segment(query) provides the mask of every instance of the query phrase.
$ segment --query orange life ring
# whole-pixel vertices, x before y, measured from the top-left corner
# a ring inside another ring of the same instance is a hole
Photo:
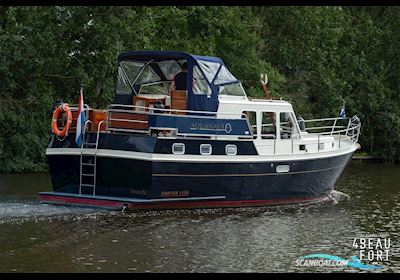
[[[72,114],[71,109],[70,109],[68,104],[62,104],[54,111],[52,119],[52,128],[54,133],[58,136],[63,137],[66,135],[68,135],[68,131],[72,123]],[[66,112],[67,114],[67,123],[64,128],[60,131],[57,125],[57,121],[59,116],[61,112]]]

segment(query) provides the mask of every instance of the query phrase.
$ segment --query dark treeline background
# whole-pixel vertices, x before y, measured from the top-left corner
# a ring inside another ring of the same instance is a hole
[[[306,118],[337,117],[344,99],[348,116],[358,115],[363,123],[360,141],[363,151],[371,155],[382,156],[388,161],[398,161],[400,157],[400,62],[400,7],[0,7],[0,172],[25,172],[46,170],[45,151],[51,129],[52,102],[58,96],[68,103],[77,103],[80,84],[84,85],[85,102],[96,108],[104,108],[113,100],[116,72],[116,58],[119,53],[129,50],[177,50],[197,54],[221,57],[235,76],[241,79],[249,96],[265,96],[258,78],[261,73],[268,73],[270,90],[274,97],[281,97],[292,102],[296,112]]]

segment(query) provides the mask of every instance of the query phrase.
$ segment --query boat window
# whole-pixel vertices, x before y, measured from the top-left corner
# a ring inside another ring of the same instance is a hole
[[[132,89],[130,85],[131,85],[136,77],[139,73],[141,69],[144,65],[144,63],[140,63],[132,61],[121,61],[119,64],[118,70],[117,89],[116,87],[117,93],[118,94],[128,94],[132,93]]]
[[[253,130],[252,132],[253,134],[253,138],[257,138],[257,125],[256,112],[254,111],[243,111],[242,114],[242,118],[246,116],[249,122],[249,123]]]
[[[293,115],[291,112],[281,112],[280,115],[280,135],[281,139],[290,139],[296,132],[295,126],[296,127]]]
[[[170,86],[171,86],[170,82],[165,82],[159,81],[161,82],[157,82],[144,85],[141,86],[138,94],[150,94],[155,95],[153,94],[165,95],[169,95]]]
[[[173,154],[184,154],[185,152],[185,145],[182,143],[174,143],[172,146],[172,150]]]
[[[180,72],[181,71],[181,67],[176,60],[166,60],[166,61],[162,61],[158,62],[158,66],[159,66],[163,74],[167,80],[173,80],[176,74]],[[182,61],[181,64],[182,64],[186,61]]]
[[[159,75],[154,71],[150,65],[147,65],[143,71],[140,74],[135,82],[135,84],[137,84],[141,85],[147,83],[151,83],[159,81],[161,81],[161,79]]]
[[[235,145],[226,145],[225,150],[226,154],[229,155],[236,155],[237,153],[237,146]]]
[[[261,135],[262,139],[275,139],[276,137],[276,113],[274,112],[262,112],[262,116]]]
[[[289,172],[290,168],[290,165],[278,165],[276,168],[276,172],[279,173],[284,173]]]
[[[203,155],[211,155],[212,151],[212,146],[209,144],[201,144],[200,147],[200,154]]]
[[[130,94],[132,91],[131,87],[128,80],[123,73],[121,68],[118,68],[118,72],[117,87],[117,94]]]
[[[197,60],[199,61],[197,61],[200,67],[203,71],[206,77],[211,84],[220,67],[220,63],[205,61]]]
[[[196,94],[206,94],[210,96],[212,92],[210,88],[206,79],[202,73],[199,67],[197,65],[193,67],[193,93]]]
[[[238,81],[223,64],[216,78],[215,79],[214,84],[218,85],[226,83],[229,83],[233,82]]]
[[[222,95],[227,95],[240,96],[244,96],[246,95],[242,86],[241,83],[236,83],[232,84],[229,84],[220,86],[219,90],[219,94]]]

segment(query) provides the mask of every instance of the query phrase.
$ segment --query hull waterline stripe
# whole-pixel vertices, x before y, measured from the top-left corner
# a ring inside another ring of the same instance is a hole
[[[318,202],[328,198],[328,196],[298,198],[286,199],[260,200],[231,200],[225,201],[221,200],[217,201],[172,201],[156,201],[149,203],[143,202],[137,203],[128,201],[111,201],[93,198],[69,197],[57,195],[41,195],[41,203],[54,204],[60,204],[76,206],[83,206],[98,207],[110,209],[121,209],[125,207],[132,209],[154,209],[177,208],[198,208],[227,207],[250,206],[261,206],[290,204],[306,202]],[[119,200],[119,197],[114,199]]]
[[[218,196],[196,197],[187,197],[163,198],[147,199],[123,197],[102,196],[98,195],[95,196],[91,195],[81,195],[73,193],[51,192],[39,192],[39,196],[63,197],[69,197],[73,198],[97,200],[106,201],[113,201],[137,203],[143,203],[162,202],[198,200],[210,200],[225,199],[227,196]]]
[[[244,177],[263,176],[267,176],[284,175],[301,174],[319,172],[331,170],[336,169],[342,167],[343,167],[348,163],[337,166],[323,169],[310,170],[293,172],[277,173],[270,173],[248,174],[158,174],[156,173],[151,175],[154,177]]]
[[[131,209],[154,209],[177,208],[212,208],[235,207],[241,207],[262,206],[285,205],[308,202],[318,202],[328,198],[328,196],[324,196],[320,197],[299,198],[287,199],[263,200],[257,200],[221,201],[209,201],[183,202],[169,203],[147,204],[133,204],[128,207]]]

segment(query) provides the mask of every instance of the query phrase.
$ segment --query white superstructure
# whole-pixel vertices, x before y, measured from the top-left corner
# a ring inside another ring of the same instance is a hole
[[[219,98],[219,106],[217,114],[218,118],[237,118],[241,116],[247,116],[253,131],[253,140],[256,148],[259,155],[302,155],[318,153],[330,153],[353,146],[357,143],[359,132],[359,127],[350,120],[342,118],[333,118],[304,121],[304,124],[325,123],[326,125],[320,125],[316,127],[307,127],[302,131],[292,106],[289,102],[282,100],[258,99],[249,99],[244,95],[240,96],[222,95]]]

